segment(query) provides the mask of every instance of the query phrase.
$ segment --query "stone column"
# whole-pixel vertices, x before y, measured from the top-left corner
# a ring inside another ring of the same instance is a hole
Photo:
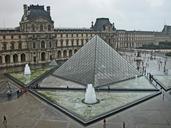
[[[2,55],[2,64],[5,64],[5,55]]]
[[[13,55],[11,53],[10,58],[10,63],[14,63],[13,60]]]
[[[65,58],[63,56],[63,50],[61,50],[61,58]]]
[[[41,60],[41,52],[39,50],[37,57],[37,62],[40,62]]]
[[[21,54],[18,54],[18,62],[21,63]]]
[[[27,53],[25,53],[25,54],[25,62],[29,61],[28,60],[27,56],[28,57]]]
[[[74,48],[72,51],[72,55],[74,55]]]
[[[69,50],[67,50],[67,59],[69,56]]]

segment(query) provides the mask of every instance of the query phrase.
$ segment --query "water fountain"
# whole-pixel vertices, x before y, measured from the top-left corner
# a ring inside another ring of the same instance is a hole
[[[137,75],[135,75],[135,79],[137,79]]]
[[[30,78],[31,75],[31,71],[30,68],[28,64],[26,64],[24,69],[24,73],[25,81],[27,83],[31,82],[30,81],[31,76]]]
[[[88,84],[86,89],[85,98],[84,102],[88,104],[93,104],[97,103],[97,102],[94,86],[93,88],[92,84]]]
[[[30,65],[26,64],[24,70],[24,75],[31,75],[31,71],[29,66]]]

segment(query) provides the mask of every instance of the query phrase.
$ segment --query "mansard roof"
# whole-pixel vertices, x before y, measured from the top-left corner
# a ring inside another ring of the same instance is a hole
[[[51,14],[47,12],[44,8],[44,6],[36,5],[31,5],[28,7],[27,14],[25,15],[23,15],[22,20],[23,22],[25,17],[26,19],[31,21],[36,19],[41,18],[48,20],[48,21],[53,23],[52,19],[50,15]]]
[[[164,34],[171,34],[171,26],[165,25],[162,31]]]
[[[59,32],[92,32],[93,30],[89,28],[55,28],[54,31]]]
[[[98,31],[103,31],[105,26],[112,26],[112,25],[109,20],[109,18],[97,18],[94,26],[93,25],[93,30]],[[115,30],[114,25],[112,29],[114,30],[114,28]]]

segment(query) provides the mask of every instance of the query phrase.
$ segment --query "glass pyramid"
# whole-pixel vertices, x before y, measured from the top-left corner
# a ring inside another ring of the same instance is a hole
[[[59,68],[52,74],[58,77],[76,82],[85,85],[89,84],[93,84],[96,87],[110,84],[129,79],[134,78],[136,77],[134,76],[138,76],[143,75],[139,72],[120,55],[111,47],[103,40],[98,36],[95,36],[86,44],[75,54]]]
[[[49,64],[49,66],[58,66],[57,62],[54,60],[52,60]]]

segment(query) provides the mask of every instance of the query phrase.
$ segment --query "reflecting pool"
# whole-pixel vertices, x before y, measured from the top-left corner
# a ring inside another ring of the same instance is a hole
[[[82,100],[84,99],[85,91],[74,91],[68,90],[64,91],[58,90],[54,91],[50,90],[37,90],[38,93],[45,98],[58,106],[58,105],[63,108],[70,114],[75,117],[84,122],[88,122],[102,117],[106,115],[114,112],[124,107],[126,107],[133,104],[137,102],[141,99],[141,100],[150,96],[155,95],[153,94],[157,92],[125,92],[119,92],[113,91],[107,92],[109,91],[97,92],[96,90],[97,99],[101,100],[100,101],[99,103],[91,105],[83,103]]]
[[[21,72],[10,73],[10,75],[21,82],[25,84],[25,85],[29,83],[35,79],[39,76],[43,74],[51,69],[52,68],[48,67],[46,68],[38,69],[34,69],[30,70],[32,71],[32,74],[30,75],[25,75],[23,74],[25,73]]]

